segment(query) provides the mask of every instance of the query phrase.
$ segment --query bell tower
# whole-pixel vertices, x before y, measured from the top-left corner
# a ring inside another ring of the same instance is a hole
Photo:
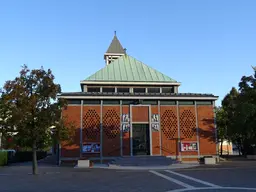
[[[104,55],[104,60],[105,58],[106,65],[108,65],[113,61],[118,58],[126,54],[126,52],[125,50],[122,46],[116,35],[116,30],[114,33],[114,36],[111,43],[109,47]]]

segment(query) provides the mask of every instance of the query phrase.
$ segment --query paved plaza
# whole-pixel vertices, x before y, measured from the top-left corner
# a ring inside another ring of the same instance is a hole
[[[24,191],[28,192],[32,191],[53,192],[98,192],[129,192],[166,192],[171,191],[175,192],[188,191],[205,191],[209,192],[216,191],[256,191],[256,162],[251,162],[243,162],[225,163],[221,165],[211,166],[202,166],[185,169],[163,170],[119,170],[97,169],[76,169],[69,167],[60,167],[40,166],[39,169],[40,170],[39,175],[35,176],[31,175],[31,167],[28,165],[19,165],[0,168],[0,182],[1,192],[6,191]]]

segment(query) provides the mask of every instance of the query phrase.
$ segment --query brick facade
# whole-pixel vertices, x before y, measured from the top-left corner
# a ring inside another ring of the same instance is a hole
[[[131,109],[129,105],[119,106],[121,105],[102,105],[102,117],[101,114],[101,105],[89,106],[71,105],[63,110],[63,116],[66,116],[68,121],[74,122],[76,127],[74,140],[72,144],[65,142],[61,143],[61,158],[99,157],[99,154],[82,154],[80,148],[80,141],[82,137],[82,144],[93,142],[96,143],[100,143],[100,137],[101,119],[102,121],[102,138],[103,142],[102,147],[102,153],[104,157],[129,156],[131,151],[130,144],[130,133],[126,132],[121,135],[121,118],[122,114],[130,114],[130,110],[132,109],[132,122],[146,122],[150,123],[150,115],[154,114],[158,114],[160,119],[160,131],[151,131],[151,138],[152,151],[151,155],[159,155],[170,156],[179,160],[186,161],[197,159],[201,156],[208,155],[216,155],[215,129],[214,124],[214,113],[212,105],[193,105],[181,106],[174,105],[166,106],[162,105],[140,106],[133,106]],[[199,151],[181,152],[179,142],[179,137],[181,142],[198,142],[199,147]]]

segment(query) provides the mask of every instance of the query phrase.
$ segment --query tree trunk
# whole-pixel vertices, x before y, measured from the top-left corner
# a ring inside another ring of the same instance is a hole
[[[221,139],[221,145],[220,154],[222,157],[223,151],[223,139]]]
[[[33,155],[33,164],[32,162],[33,175],[36,175],[38,172],[37,157],[37,152],[36,141],[34,141],[33,144],[33,149],[32,147]]]
[[[249,145],[247,141],[245,140],[243,143],[243,156],[246,157],[248,153],[249,147]]]
[[[0,133],[0,149],[2,149],[2,133]]]
[[[239,152],[239,156],[241,156],[241,148],[238,144],[237,147]]]

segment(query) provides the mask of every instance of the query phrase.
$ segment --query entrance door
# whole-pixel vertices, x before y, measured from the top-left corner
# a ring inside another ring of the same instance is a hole
[[[132,125],[133,141],[133,155],[150,155],[150,146],[149,129],[149,124],[134,124]]]

